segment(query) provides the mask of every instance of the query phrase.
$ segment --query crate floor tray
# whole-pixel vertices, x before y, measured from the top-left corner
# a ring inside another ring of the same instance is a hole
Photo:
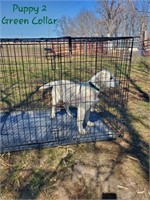
[[[39,111],[14,112],[7,114],[1,114],[1,120],[0,127],[1,131],[0,140],[0,151],[3,152],[22,150],[26,149],[37,148],[47,146],[54,146],[61,145],[74,144],[84,142],[89,142],[99,140],[104,140],[115,139],[115,135],[113,131],[104,123],[99,113],[91,112],[90,117],[91,121],[93,121],[95,125],[91,127],[86,126],[87,133],[83,135],[79,133],[77,128],[76,117],[70,117],[64,110],[58,111],[55,119],[51,119],[50,115],[50,111],[44,111],[39,110]]]

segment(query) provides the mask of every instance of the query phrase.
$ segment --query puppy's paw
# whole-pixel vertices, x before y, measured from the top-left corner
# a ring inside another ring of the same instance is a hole
[[[94,123],[90,121],[88,121],[87,124],[87,126],[91,126],[90,127],[94,126]]]
[[[96,111],[95,110],[93,107],[89,110],[92,112]]]
[[[54,113],[53,114],[52,112],[51,117],[53,120],[56,116],[56,114]]]
[[[79,131],[81,135],[82,134],[86,134],[88,132],[84,129],[81,130],[83,131]]]

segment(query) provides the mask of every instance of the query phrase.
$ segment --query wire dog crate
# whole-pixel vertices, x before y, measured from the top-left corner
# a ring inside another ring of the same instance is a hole
[[[124,117],[123,113],[127,103],[127,99],[128,83],[127,79],[130,75],[131,62],[133,42],[133,37],[97,38],[80,38],[62,37],[64,38],[18,39],[1,39],[0,45],[1,59],[0,61],[1,65],[1,97],[0,106],[1,110],[0,114],[1,118],[0,127],[1,131],[0,138],[1,152],[12,151],[50,146],[73,144],[84,142],[115,139],[118,133],[123,132]],[[119,83],[118,87],[109,87],[111,88],[100,87],[98,92],[96,93],[99,100],[95,103],[92,102],[92,108],[90,112],[90,121],[94,123],[91,127],[86,124],[83,118],[82,123],[83,128],[87,133],[81,134],[78,129],[78,116],[80,111],[78,106],[82,104],[83,110],[86,110],[87,97],[83,98],[81,88],[92,87],[91,91],[95,90],[94,86],[88,85],[91,78],[104,69],[112,74]],[[62,97],[57,105],[53,105],[53,100],[59,96],[67,96],[67,101],[74,94],[74,100],[79,99],[75,106],[64,102]],[[59,91],[53,91],[57,89],[56,85],[48,87],[40,91],[39,88],[53,81],[59,81]],[[52,106],[55,106],[56,116],[52,119]],[[70,111],[74,116],[70,116],[66,111],[66,106],[68,106]],[[78,93],[80,95],[76,98],[76,84],[79,89]],[[72,89],[71,83],[75,85]],[[52,91],[55,95],[52,98]]]

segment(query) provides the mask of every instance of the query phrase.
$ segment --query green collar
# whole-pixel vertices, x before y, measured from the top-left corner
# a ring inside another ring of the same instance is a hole
[[[95,86],[92,82],[89,82],[90,87],[94,88],[95,90],[100,91],[100,89]]]

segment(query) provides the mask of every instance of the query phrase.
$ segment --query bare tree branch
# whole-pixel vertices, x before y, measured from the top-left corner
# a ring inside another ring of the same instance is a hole
[[[120,35],[124,36],[129,35],[140,35],[143,31],[147,29],[150,31],[150,0],[132,1],[134,0],[97,0],[97,4],[96,7],[95,12],[91,11],[83,10],[78,13],[75,17],[67,17],[63,16],[60,20],[57,28],[59,35],[82,36],[100,36],[105,35],[115,36]]]

